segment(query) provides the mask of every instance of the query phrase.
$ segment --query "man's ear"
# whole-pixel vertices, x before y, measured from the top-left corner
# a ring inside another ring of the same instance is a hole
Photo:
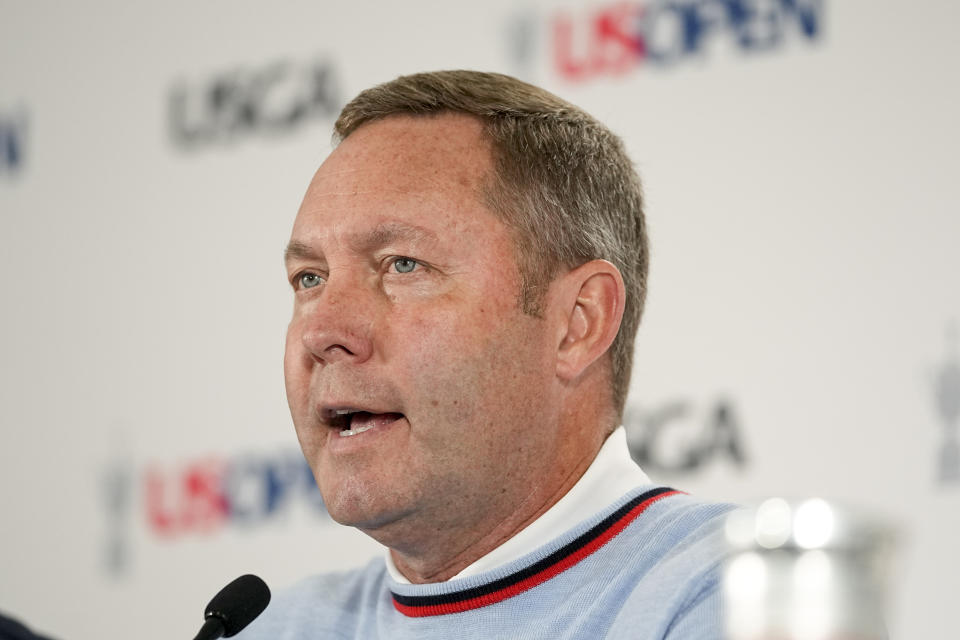
[[[561,312],[565,314],[565,324],[558,350],[557,373],[563,380],[573,380],[579,376],[608,350],[618,332],[623,313],[625,298],[625,289],[621,274],[615,266],[606,260],[592,260],[561,276]]]

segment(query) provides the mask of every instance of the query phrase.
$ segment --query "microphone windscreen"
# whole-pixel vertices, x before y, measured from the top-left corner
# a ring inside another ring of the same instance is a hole
[[[247,574],[237,578],[222,589],[208,604],[205,611],[205,618],[217,617],[221,622],[224,629],[224,637],[230,637],[238,633],[262,612],[269,603],[271,595],[269,589],[263,580],[253,574]]]

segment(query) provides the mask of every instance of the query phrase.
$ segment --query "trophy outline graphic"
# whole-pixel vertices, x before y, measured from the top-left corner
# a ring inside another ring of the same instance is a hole
[[[101,567],[106,574],[118,578],[129,572],[132,561],[132,544],[130,526],[130,519],[133,514],[135,495],[135,472],[128,440],[119,427],[115,427],[111,440],[111,453],[102,466],[99,475],[100,500],[105,530],[101,542]]]
[[[960,484],[960,440],[957,427],[960,422],[960,354],[958,354],[958,340],[956,322],[951,322],[947,329],[947,355],[939,366],[935,376],[934,387],[936,410],[941,421],[943,429],[943,441],[938,454],[937,476],[940,484]]]
[[[534,66],[538,36],[537,30],[538,16],[534,9],[526,5],[521,5],[507,20],[504,26],[504,36],[507,50],[511,60],[515,75],[528,81],[532,81],[535,74]]]

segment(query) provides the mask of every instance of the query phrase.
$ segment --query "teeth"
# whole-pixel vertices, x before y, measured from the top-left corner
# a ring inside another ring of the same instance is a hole
[[[333,412],[335,416],[339,416],[348,415],[356,412],[355,410],[349,409],[338,409]]]
[[[374,427],[373,423],[368,425],[363,426],[353,430],[344,430],[339,432],[339,437],[348,437],[353,436],[366,431]]]

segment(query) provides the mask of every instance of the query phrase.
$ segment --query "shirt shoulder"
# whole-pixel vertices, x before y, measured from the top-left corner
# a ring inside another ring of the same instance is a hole
[[[633,532],[640,553],[647,556],[649,562],[641,580],[637,581],[611,625],[609,638],[635,638],[639,630],[643,630],[642,637],[697,639],[720,639],[723,635],[720,584],[723,563],[729,553],[724,534],[725,517],[737,506],[729,504],[707,502],[682,494],[663,501],[637,531]]]

